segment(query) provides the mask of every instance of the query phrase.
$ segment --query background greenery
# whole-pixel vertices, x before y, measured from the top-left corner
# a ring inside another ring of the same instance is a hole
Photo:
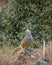
[[[31,26],[32,36],[33,34],[34,44],[31,46],[35,48],[35,47],[39,47],[40,45],[43,41],[43,40],[48,41],[50,38],[51,40],[52,32],[52,0],[9,0],[5,7],[4,6],[0,12],[0,46],[2,46],[6,44],[6,45],[10,45],[14,47],[18,46],[20,43],[25,34],[25,31],[28,26]]]

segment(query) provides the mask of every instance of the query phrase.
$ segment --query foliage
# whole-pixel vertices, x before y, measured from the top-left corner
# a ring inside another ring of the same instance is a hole
[[[7,43],[7,45],[3,45],[2,48],[0,45],[0,53],[3,54],[11,54],[11,51],[15,48],[11,45],[10,47]]]
[[[43,38],[44,39],[47,41],[49,38],[49,36],[52,36],[52,18],[51,20],[52,16],[51,12],[52,13],[51,11],[52,11],[51,8],[52,10],[52,7],[51,0],[9,0],[9,1],[5,7],[4,7],[0,13],[0,41],[4,42],[5,43],[12,44],[10,45],[18,46],[18,45],[24,36],[25,35],[25,31],[28,26],[31,26],[32,30],[31,28],[32,32],[32,33],[34,41],[37,41],[38,39],[39,43],[42,42]],[[34,47],[34,44],[33,45]]]

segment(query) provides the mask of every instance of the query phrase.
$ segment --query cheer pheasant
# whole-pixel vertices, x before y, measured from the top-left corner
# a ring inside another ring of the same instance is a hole
[[[23,38],[20,45],[14,50],[13,55],[18,55],[23,52],[24,52],[24,50],[28,48],[29,46],[30,48],[30,46],[33,42],[32,34],[31,33],[30,28],[27,28],[26,31],[25,37]]]

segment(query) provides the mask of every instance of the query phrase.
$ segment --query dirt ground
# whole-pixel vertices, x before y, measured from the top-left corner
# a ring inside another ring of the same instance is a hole
[[[31,51],[29,51],[33,54],[32,58],[30,54],[25,51],[25,53],[21,53],[19,56],[15,57],[11,55],[6,55],[0,54],[0,65],[41,65],[41,62],[42,64],[43,65],[52,65],[52,51],[51,49],[51,54],[50,52],[50,48],[52,49],[52,44],[51,45],[51,47],[49,46],[50,44],[46,45],[46,47],[45,57],[44,60],[43,57],[43,49],[42,48],[36,49],[30,48]],[[43,59],[43,60],[43,62],[42,60]],[[40,60],[40,59],[41,59],[41,60]]]

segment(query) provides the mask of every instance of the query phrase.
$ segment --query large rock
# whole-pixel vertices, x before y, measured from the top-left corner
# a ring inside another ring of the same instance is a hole
[[[48,61],[44,59],[39,58],[37,61],[36,65],[49,65]]]

